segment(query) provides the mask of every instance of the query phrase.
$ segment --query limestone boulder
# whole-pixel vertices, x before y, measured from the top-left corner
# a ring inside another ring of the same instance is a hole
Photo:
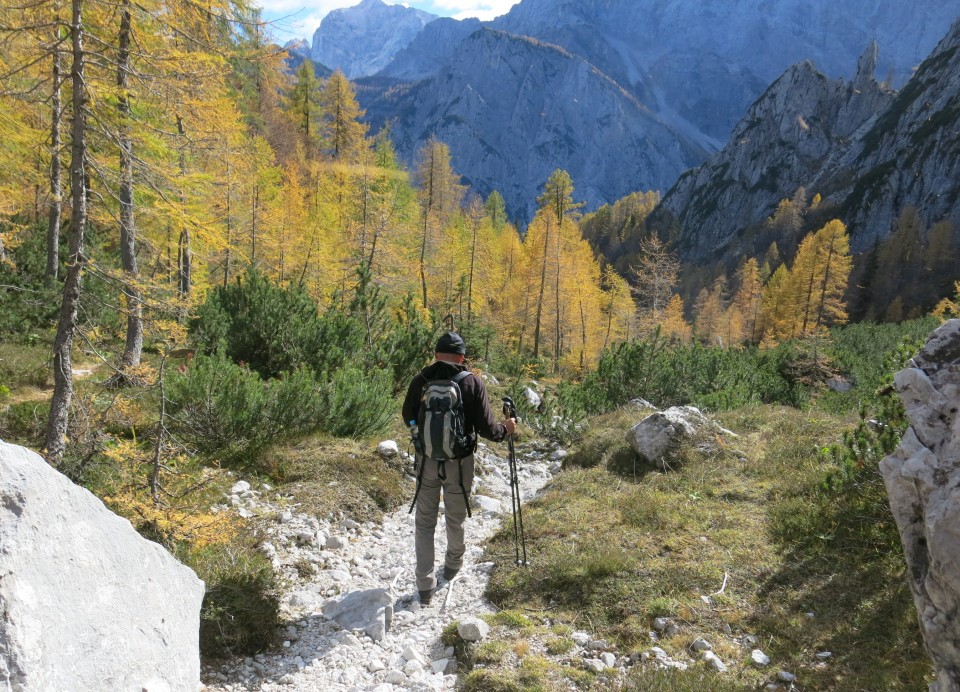
[[[655,464],[663,470],[669,469],[680,461],[682,447],[690,441],[697,441],[705,445],[713,445],[717,435],[725,433],[722,429],[703,415],[698,409],[688,406],[671,408],[653,413],[645,418],[627,432],[626,439],[641,458]]]
[[[960,320],[950,320],[933,333],[919,354],[911,360],[908,367],[895,376],[895,386],[903,402],[910,425],[897,450],[880,464],[893,514],[903,543],[911,586],[926,646],[935,666],[936,680],[930,687],[931,692],[957,692],[960,688],[960,568],[960,408]]]
[[[96,496],[77,486],[28,449],[0,442],[0,690],[196,690],[200,680],[199,619],[205,584],[157,543],[141,538],[128,521],[110,512]]]
[[[350,593],[340,599],[328,602],[323,609],[324,616],[335,621],[345,630],[365,632],[373,641],[380,641],[390,629],[393,616],[393,597],[388,589],[372,589]]]

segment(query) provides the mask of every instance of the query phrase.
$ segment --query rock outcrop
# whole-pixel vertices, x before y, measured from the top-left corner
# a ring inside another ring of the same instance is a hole
[[[905,407],[910,426],[895,453],[882,461],[880,466],[889,496],[890,505],[903,542],[911,586],[926,647],[934,663],[936,680],[930,687],[931,692],[957,692],[960,688],[960,414],[960,320],[951,320],[935,331],[919,354],[895,378],[895,385]]]
[[[195,574],[158,545],[140,537],[128,522],[109,511],[97,497],[72,483],[30,450],[0,442],[0,689],[28,691],[65,690],[195,690],[200,681],[199,616],[205,587]]]
[[[848,139],[894,100],[894,93],[881,87],[870,70],[874,69],[876,47],[874,43],[860,60],[860,71],[853,82],[829,79],[808,62],[793,66],[770,87],[735,128],[728,144],[701,167],[685,173],[666,196],[655,214],[656,223],[666,227],[676,222],[683,230],[678,244],[687,260],[702,261],[713,258],[718,249],[736,245],[739,232],[771,215],[782,199],[792,197],[798,188],[808,186],[819,177]]]
[[[656,465],[662,470],[668,470],[681,461],[683,448],[687,444],[695,444],[704,449],[715,447],[717,435],[734,435],[706,417],[696,408],[688,406],[674,407],[649,415],[627,432],[626,439],[641,458]]]

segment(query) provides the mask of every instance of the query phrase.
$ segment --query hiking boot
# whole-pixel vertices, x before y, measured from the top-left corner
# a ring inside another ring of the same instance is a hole
[[[426,606],[430,605],[434,593],[434,589],[427,590],[421,590],[418,592],[421,605]]]
[[[460,568],[453,568],[445,566],[443,572],[443,578],[448,581],[452,580],[456,576],[460,570]]]

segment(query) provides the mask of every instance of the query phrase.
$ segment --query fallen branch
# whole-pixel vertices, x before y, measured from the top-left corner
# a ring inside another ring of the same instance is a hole
[[[727,572],[725,572],[722,586],[720,590],[709,595],[712,596],[725,594],[724,593],[728,583],[729,575]]]
[[[454,585],[459,578],[459,575],[449,582],[447,588],[447,592],[442,609],[442,610],[446,610],[452,594]]]

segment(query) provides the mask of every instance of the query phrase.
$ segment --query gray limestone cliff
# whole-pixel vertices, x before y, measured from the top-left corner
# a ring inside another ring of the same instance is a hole
[[[471,35],[482,28],[482,23],[475,19],[459,21],[447,18],[440,18],[426,25],[423,30],[404,48],[397,53],[386,67],[378,75],[403,80],[421,80],[439,72],[450,59],[454,58],[461,43]]]
[[[903,402],[910,425],[895,453],[882,461],[880,467],[904,548],[910,583],[926,648],[934,664],[936,679],[930,686],[931,692],[960,692],[960,530],[960,356],[960,320],[951,320],[933,333],[919,354],[895,378],[895,386]]]

